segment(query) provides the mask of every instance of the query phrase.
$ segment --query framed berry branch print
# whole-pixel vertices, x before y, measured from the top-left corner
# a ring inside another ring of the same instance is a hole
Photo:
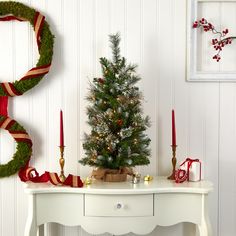
[[[187,22],[187,81],[205,81],[236,82],[236,13],[236,0],[187,0],[188,7]]]

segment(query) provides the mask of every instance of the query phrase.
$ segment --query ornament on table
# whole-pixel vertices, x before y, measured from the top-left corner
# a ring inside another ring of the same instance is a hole
[[[87,187],[87,185],[91,185],[92,183],[92,178],[90,177],[86,177],[84,181],[84,183]]]
[[[187,158],[180,166],[180,168],[176,171],[175,175],[175,179],[176,183],[181,183],[185,181],[189,181],[196,182],[201,180],[202,176],[202,167],[201,162],[199,159],[195,159]]]
[[[137,172],[133,174],[131,182],[134,184],[136,184],[140,182],[141,178],[141,174]]]
[[[153,176],[149,175],[145,175],[147,176],[144,176],[144,181],[147,182],[152,181],[153,180]]]

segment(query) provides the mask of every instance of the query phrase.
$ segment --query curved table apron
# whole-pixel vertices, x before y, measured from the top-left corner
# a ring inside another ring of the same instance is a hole
[[[28,195],[28,216],[25,231],[25,236],[36,236],[39,226],[49,222],[54,222],[69,226],[80,226],[86,231],[91,234],[101,234],[107,232],[116,235],[126,234],[130,232],[137,234],[147,234],[154,230],[157,225],[162,226],[170,226],[182,222],[190,222],[196,224],[198,236],[212,236],[207,207],[207,200],[208,194],[213,188],[212,183],[208,181],[192,182],[186,182],[181,184],[177,184],[163,177],[156,177],[153,181],[134,184],[130,182],[115,183],[111,183],[96,181],[91,185],[80,188],[73,188],[61,186],[54,186],[50,184],[37,184],[29,182],[25,184],[25,191]]]

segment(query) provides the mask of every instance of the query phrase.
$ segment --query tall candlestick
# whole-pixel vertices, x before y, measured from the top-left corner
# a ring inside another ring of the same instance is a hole
[[[173,109],[172,112],[172,146],[176,146],[176,136],[175,121],[175,113]]]
[[[60,114],[60,147],[64,147],[64,136],[63,121],[63,114],[61,109]]]
[[[60,146],[60,157],[59,162],[61,169],[60,175],[59,178],[62,183],[64,183],[64,182],[66,178],[64,174],[64,167],[65,163],[64,154],[64,146]]]
[[[60,157],[59,161],[61,169],[60,177],[59,177],[62,183],[65,181],[64,168],[65,161],[64,156],[64,137],[63,120],[63,113],[61,109],[60,112]]]
[[[172,146],[171,144],[172,150],[172,172],[170,176],[169,175],[168,179],[173,180],[175,180],[176,164],[177,161],[176,156],[176,147],[177,149],[176,140],[176,136],[175,119],[175,113],[173,109],[172,111]]]

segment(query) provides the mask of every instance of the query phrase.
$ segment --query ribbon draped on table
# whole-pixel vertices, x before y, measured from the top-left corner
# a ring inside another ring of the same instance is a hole
[[[64,185],[74,187],[83,187],[83,183],[80,178],[81,177],[69,174],[67,178],[66,178],[64,182],[61,182],[59,177],[57,173],[46,172],[40,176],[39,175],[39,174],[34,167],[29,167],[29,163],[27,163],[27,165],[23,168],[20,170],[18,174],[22,182],[31,181],[35,183],[37,183],[48,182],[48,181],[54,185]]]

